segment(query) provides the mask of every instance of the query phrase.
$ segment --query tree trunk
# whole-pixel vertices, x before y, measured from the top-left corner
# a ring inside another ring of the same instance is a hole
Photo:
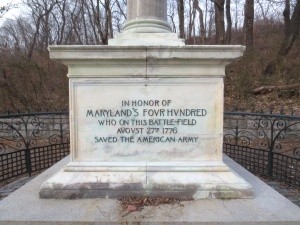
[[[278,69],[280,68],[283,61],[290,51],[295,41],[299,35],[300,25],[300,0],[297,0],[297,1],[292,17],[290,21],[289,30],[289,32],[285,37],[281,43],[280,49],[279,50],[275,59],[270,62],[267,66],[264,71],[265,75],[271,75],[275,74]]]
[[[210,39],[212,35],[213,25],[214,15],[213,4],[211,1],[210,10],[209,21],[208,34],[208,38]]]
[[[198,11],[199,15],[200,30],[201,44],[204,44],[205,40],[206,33],[205,28],[203,15],[203,11],[200,7],[199,5],[199,1],[198,0],[194,0],[194,8]]]
[[[208,7],[208,0],[206,0],[205,7],[205,31],[207,31],[207,21]]]
[[[100,13],[101,13],[100,8],[100,2],[98,1],[96,1],[96,14],[95,16],[98,29],[98,32],[100,36],[101,42],[103,45],[105,42],[105,33],[103,32],[101,23],[100,18],[101,20]]]
[[[285,8],[283,12],[285,27],[285,38],[288,38],[290,31],[290,21],[291,23],[290,16],[290,0],[285,0]]]
[[[235,29],[234,36],[234,43],[238,42],[237,41],[237,35],[238,31],[237,33],[238,29],[238,2],[239,1],[235,0],[235,27],[234,31]]]
[[[95,42],[95,44],[99,45],[101,44],[100,40],[99,29],[100,26],[99,23],[97,10],[95,4],[94,5],[93,1],[87,2],[88,1],[84,2],[87,4],[87,15],[88,15],[91,27],[90,29],[93,34]]]
[[[245,13],[244,28],[246,36],[245,38],[245,42],[247,50],[247,51],[251,51],[253,48],[253,32],[254,14],[254,0],[246,0],[245,9]]]
[[[178,14],[179,18],[179,34],[180,38],[185,39],[184,21],[184,0],[178,0],[177,5]]]
[[[231,9],[230,4],[231,6],[231,0],[226,0],[226,17],[227,23],[226,38],[226,44],[230,44],[231,42],[231,38],[232,24],[231,13]]]
[[[215,19],[216,37],[216,44],[225,44],[225,31],[224,14],[224,4],[225,0],[214,0],[215,14]]]
[[[192,1],[194,0],[189,0],[189,20],[188,29],[187,40],[189,41],[191,39],[192,35],[193,28],[195,17],[195,7],[194,9]]]
[[[86,21],[85,16],[86,14],[84,4],[84,0],[83,2],[82,0],[80,9],[81,13],[81,18],[83,22],[84,34],[84,41],[87,46],[89,43],[89,38],[88,34]]]
[[[95,22],[97,25],[97,29],[100,36],[101,42],[104,46],[105,45],[108,43],[108,20],[105,20],[104,27],[104,29],[101,23],[101,18],[100,13],[101,15],[100,1],[96,1],[95,16]],[[91,4],[92,2],[92,0],[91,0]]]
[[[106,3],[106,7],[107,17],[106,19],[108,20],[109,32],[109,33],[108,37],[112,38],[114,37],[113,32],[112,14],[111,8],[109,7],[111,7],[111,3],[110,0],[107,0]]]

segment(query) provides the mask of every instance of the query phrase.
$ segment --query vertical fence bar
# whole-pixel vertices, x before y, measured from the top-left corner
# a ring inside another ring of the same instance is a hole
[[[273,176],[273,171],[274,155],[273,150],[269,149],[268,154],[268,178],[270,178],[270,180]]]
[[[63,117],[64,116],[60,115],[60,125],[59,123],[60,131],[60,144],[64,143],[63,142],[64,137],[63,130]]]
[[[26,147],[25,154],[26,169],[26,173],[27,172],[30,177],[32,173],[31,157],[30,150],[30,149],[29,147]]]
[[[268,158],[268,178],[271,179],[272,179],[273,175],[273,170],[274,154],[274,145],[276,140],[274,140],[274,125],[275,119],[274,121],[269,123],[271,123],[270,130],[271,128],[270,133],[270,138],[268,142],[269,142],[269,147],[268,151],[269,149]]]

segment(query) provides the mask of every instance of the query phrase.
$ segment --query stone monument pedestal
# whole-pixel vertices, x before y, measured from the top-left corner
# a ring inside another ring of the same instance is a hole
[[[109,46],[49,46],[50,57],[68,66],[70,82],[70,136],[71,160],[66,167],[43,184],[40,191],[40,198],[116,198],[124,196],[160,196],[200,198],[252,198],[253,194],[251,186],[243,179],[229,169],[222,161],[224,85],[225,66],[242,56],[245,49],[243,46],[185,46],[183,40],[176,38],[167,22],[167,0],[128,0],[127,11],[128,19],[124,26],[124,32],[115,39],[109,41]]]
[[[50,57],[61,62],[69,67],[70,89],[70,100],[71,162],[59,173],[55,175],[42,185],[40,198],[82,198],[107,197],[111,198],[132,195],[165,196],[203,198],[253,198],[252,188],[247,182],[229,169],[222,161],[223,123],[223,78],[225,74],[225,66],[233,60],[242,56],[245,47],[239,46],[138,46],[50,46]]]
[[[79,199],[75,200],[53,199],[39,199],[38,192],[41,184],[63,168],[71,160],[67,157],[7,197],[0,201],[0,225],[97,225],[134,225],[138,224],[145,225],[164,225],[168,224],[177,225],[254,225],[296,225],[300,224],[300,208],[281,195],[238,164],[226,157],[224,159],[225,163],[236,173],[252,185],[255,197],[254,199],[244,199],[222,200],[218,199],[208,200],[204,199],[200,200],[182,202],[179,204],[171,204],[145,207],[140,211],[134,212],[127,214],[123,211],[120,202],[114,199]]]

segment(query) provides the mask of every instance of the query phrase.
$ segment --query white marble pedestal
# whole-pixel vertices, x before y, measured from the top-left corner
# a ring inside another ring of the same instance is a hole
[[[138,195],[204,198],[253,198],[252,188],[248,183],[228,168],[222,160],[223,116],[223,78],[225,74],[225,66],[242,55],[244,50],[242,46],[172,46],[149,47],[92,46],[50,46],[50,57],[68,66],[70,82],[70,103],[71,161],[64,169],[44,183],[40,191],[40,198],[115,198],[131,195]]]

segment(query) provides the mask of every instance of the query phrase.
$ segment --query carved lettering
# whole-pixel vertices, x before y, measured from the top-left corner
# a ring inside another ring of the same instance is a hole
[[[154,99],[152,100],[136,99],[134,100],[121,100],[119,110],[118,108],[108,109],[110,108],[87,109],[85,117],[91,120],[96,119],[97,122],[100,129],[105,129],[109,127],[115,127],[115,133],[110,134],[106,138],[95,134],[94,141],[96,144],[101,143],[107,143],[111,144],[118,143],[146,143],[150,144],[161,143],[196,143],[199,141],[199,137],[195,136],[188,136],[180,131],[186,129],[183,127],[195,127],[201,118],[207,117],[208,110],[204,108],[176,108],[172,107],[173,100],[168,99],[160,100]]]

